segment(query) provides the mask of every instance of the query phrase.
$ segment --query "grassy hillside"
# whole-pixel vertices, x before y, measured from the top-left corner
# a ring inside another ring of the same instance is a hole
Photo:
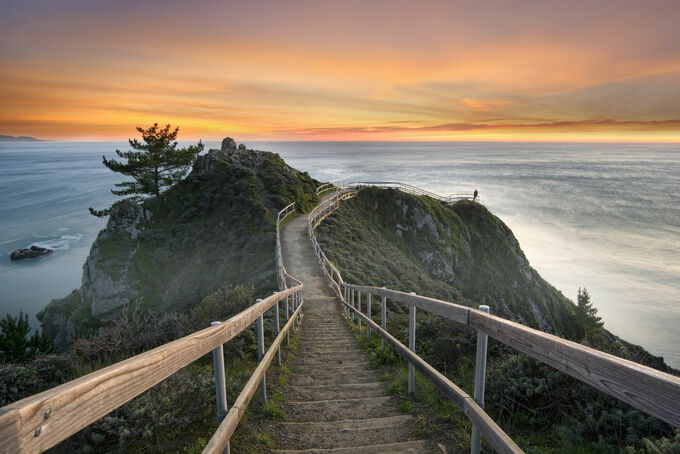
[[[319,241],[331,260],[339,265],[347,282],[383,286],[440,298],[471,306],[488,303],[494,313],[549,332],[568,335],[573,329],[574,305],[558,291],[542,279],[529,264],[513,234],[506,225],[480,204],[462,200],[451,207],[427,197],[418,197],[395,190],[364,189],[354,198],[343,204],[339,210],[318,227]]]
[[[300,210],[306,211],[317,203],[315,189],[318,184],[306,174],[290,168],[277,154],[250,150],[241,150],[225,153],[215,150],[200,159],[189,176],[157,198],[150,199],[141,204],[123,202],[114,207],[106,227],[94,243],[84,268],[82,287],[61,300],[55,300],[38,315],[44,329],[62,349],[74,338],[118,317],[124,305],[132,302],[152,311],[187,311],[223,283],[251,286],[257,294],[267,294],[276,288],[274,257],[276,212],[295,200]]]
[[[640,347],[629,344],[598,326],[585,330],[579,325],[576,306],[542,278],[531,268],[516,239],[506,225],[480,204],[462,201],[450,207],[430,198],[413,196],[392,189],[362,189],[356,197],[347,201],[317,228],[317,237],[325,253],[338,267],[347,283],[382,286],[439,298],[471,306],[488,303],[493,313],[668,372],[673,372],[661,359],[650,354]],[[658,446],[678,446],[677,439],[668,425],[495,341],[490,339],[485,410],[529,453],[587,453],[656,452]],[[476,333],[471,329],[418,310],[417,352],[472,396]],[[447,445],[469,449],[469,425],[463,414],[441,400],[433,389],[423,385],[414,402],[429,407],[436,436]],[[386,367],[385,377],[393,381],[389,388],[395,393],[406,393],[405,363],[392,355],[380,353],[377,340],[366,347],[373,349],[375,362]],[[406,306],[388,303],[388,330],[406,343],[408,322]],[[656,448],[652,442],[660,438]]]

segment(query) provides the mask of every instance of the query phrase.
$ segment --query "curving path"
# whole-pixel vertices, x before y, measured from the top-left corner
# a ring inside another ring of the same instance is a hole
[[[294,356],[289,366],[291,371],[283,388],[284,400],[282,407],[285,417],[284,422],[274,424],[275,453],[335,453],[339,454],[360,453],[372,454],[385,453],[423,453],[431,451],[429,442],[414,439],[414,418],[399,411],[397,398],[385,395],[385,385],[380,381],[367,356],[345,323],[339,303],[328,286],[307,235],[307,218],[303,215],[290,220],[280,232],[285,267],[289,273],[304,282],[304,322],[301,326],[301,337]]]

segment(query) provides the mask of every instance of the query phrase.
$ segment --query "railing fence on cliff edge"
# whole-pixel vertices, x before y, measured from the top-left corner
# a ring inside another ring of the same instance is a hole
[[[367,337],[374,331],[383,338],[383,350],[386,342],[409,361],[409,392],[413,392],[413,373],[416,368],[441,391],[466,413],[473,423],[472,452],[478,454],[481,440],[475,431],[481,431],[497,452],[516,453],[523,452],[483,410],[486,352],[486,337],[490,336],[530,356],[676,427],[680,427],[680,378],[504,319],[488,314],[488,306],[480,306],[479,310],[449,302],[378,287],[345,284],[339,270],[330,262],[318,243],[314,230],[322,221],[339,207],[341,201],[353,198],[362,187],[388,187],[419,195],[433,194],[409,185],[391,182],[337,184],[334,194],[312,210],[308,216],[308,233],[320,264],[331,286],[341,301],[347,317],[356,320],[360,332],[362,320],[367,326]],[[415,315],[416,307],[476,329],[478,333],[477,363],[475,379],[475,400],[415,354]],[[409,305],[409,348],[404,345],[386,331],[386,306],[388,297],[391,301]],[[378,326],[372,319],[372,295],[381,297],[382,326]],[[434,194],[434,198],[451,204],[456,200]],[[361,311],[362,293],[366,294],[366,315]],[[460,198],[472,199],[467,194]]]

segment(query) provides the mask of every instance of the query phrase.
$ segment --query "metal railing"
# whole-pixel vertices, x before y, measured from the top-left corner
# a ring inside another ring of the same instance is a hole
[[[359,188],[375,184],[353,183],[340,186],[334,196],[325,201],[311,212],[308,218],[308,231],[318,259],[330,283],[340,300],[348,320],[356,321],[360,331],[362,320],[367,326],[367,336],[374,332],[381,336],[384,351],[386,342],[409,361],[409,393],[414,391],[414,368],[418,370],[442,392],[464,411],[473,424],[472,453],[479,453],[482,433],[497,452],[518,453],[522,451],[483,410],[487,336],[490,336],[530,356],[676,427],[680,426],[680,378],[498,317],[488,314],[488,306],[480,306],[478,310],[448,302],[384,288],[346,284],[343,280],[341,274],[322,251],[313,230],[326,217],[338,208],[341,201],[354,196]],[[415,339],[416,307],[478,330],[474,399],[415,354]],[[387,320],[386,303],[388,298],[392,301],[409,305],[409,348],[404,345],[387,332]],[[381,297],[382,326],[378,326],[372,319],[372,295]],[[361,310],[361,293],[366,293],[366,315]],[[398,189],[411,187],[388,183]]]
[[[154,386],[206,354],[212,352],[215,376],[218,428],[203,452],[208,453],[229,452],[229,440],[258,386],[266,402],[266,371],[276,355],[280,358],[280,345],[292,328],[300,323],[303,304],[302,294],[303,284],[285,271],[282,266],[279,232],[279,223],[295,210],[293,203],[278,213],[275,258],[283,273],[284,289],[256,302],[245,310],[223,322],[214,322],[207,328],[58,386],[0,408],[0,452],[9,454],[41,452],[50,448]],[[257,326],[259,364],[231,408],[227,410],[223,345],[254,324]],[[265,354],[263,315],[273,307],[275,311],[275,338]],[[284,300],[285,326],[279,329],[279,304]],[[293,288],[286,288],[289,281]]]

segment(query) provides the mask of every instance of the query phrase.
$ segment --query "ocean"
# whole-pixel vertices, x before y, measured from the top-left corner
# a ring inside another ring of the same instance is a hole
[[[440,143],[330,142],[248,142],[248,147],[278,152],[288,163],[322,181],[401,181],[444,195],[479,190],[482,202],[513,230],[532,266],[548,281],[574,301],[579,287],[587,288],[608,329],[626,340],[641,345],[680,368],[680,144]],[[54,298],[63,297],[80,285],[83,265],[90,246],[106,222],[89,214],[87,207],[108,207],[116,198],[108,191],[121,177],[102,166],[101,155],[112,156],[116,148],[127,149],[127,143],[103,142],[0,143],[0,250],[5,258],[0,261],[0,313],[29,313],[33,327],[38,323],[33,315]],[[11,263],[9,256],[12,250],[35,245],[56,249],[54,255]],[[220,144],[206,142],[207,149]]]

